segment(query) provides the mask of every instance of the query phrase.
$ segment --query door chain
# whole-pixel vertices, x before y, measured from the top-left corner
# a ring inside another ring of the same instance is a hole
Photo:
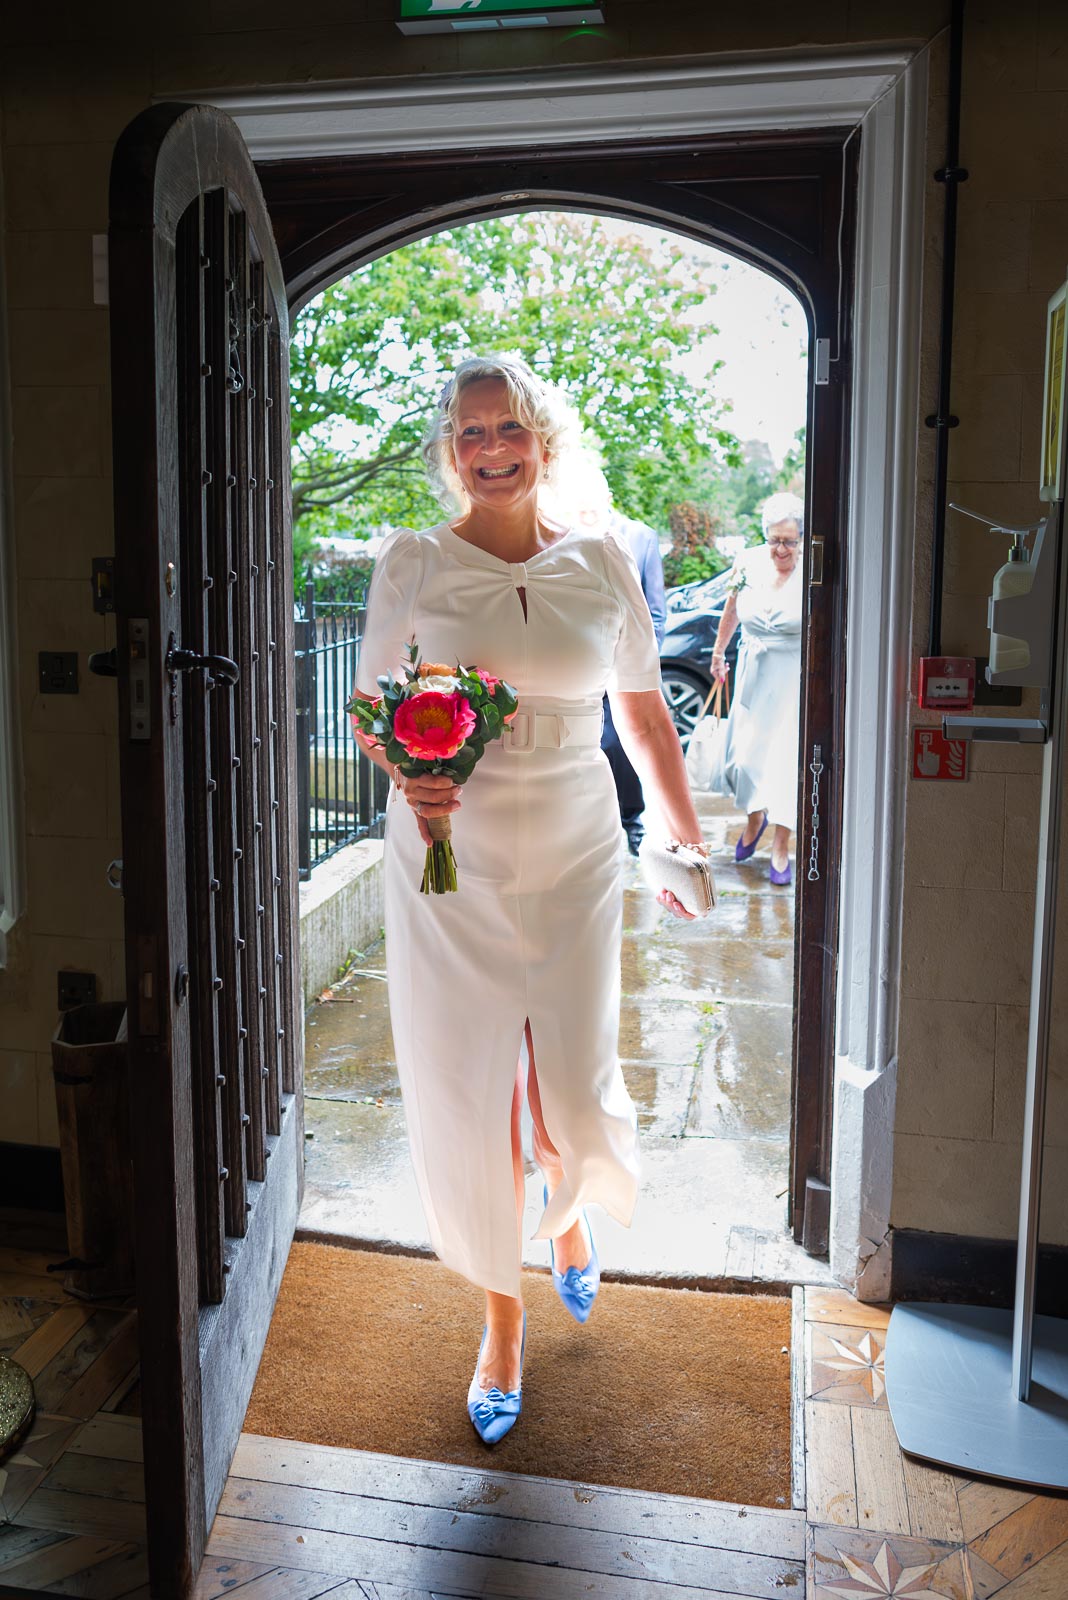
[[[819,856],[819,828],[820,824],[819,805],[820,778],[823,771],[822,752],[821,744],[813,744],[813,758],[809,769],[812,774],[812,803],[809,864],[807,876],[809,881],[819,880],[820,874],[818,862]]]

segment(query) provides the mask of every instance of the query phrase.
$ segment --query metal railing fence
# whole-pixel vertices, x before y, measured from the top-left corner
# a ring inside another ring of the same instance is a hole
[[[299,877],[308,880],[314,867],[354,840],[382,835],[389,780],[356,744],[345,705],[352,689],[366,612],[361,602],[339,597],[333,589],[319,587],[309,578],[298,598],[295,622],[295,654],[299,862]]]

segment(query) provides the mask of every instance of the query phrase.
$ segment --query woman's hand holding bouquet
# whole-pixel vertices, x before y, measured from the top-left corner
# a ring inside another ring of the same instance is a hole
[[[421,663],[419,648],[413,639],[401,680],[390,673],[377,678],[384,694],[377,701],[352,697],[347,706],[354,729],[370,744],[380,748],[404,777],[430,796],[416,808],[421,834],[428,846],[421,887],[423,893],[441,893],[457,889],[456,865],[451,844],[451,811],[458,808],[457,789],[466,782],[491,741],[500,737],[519,704],[515,690],[502,680],[475,668]],[[433,815],[424,815],[423,804],[433,808]]]

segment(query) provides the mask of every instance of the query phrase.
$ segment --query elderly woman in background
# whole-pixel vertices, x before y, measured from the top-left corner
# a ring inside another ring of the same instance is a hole
[[[718,680],[727,677],[725,650],[739,623],[742,635],[724,753],[725,786],[748,819],[735,847],[735,859],[740,862],[750,858],[769,823],[774,828],[769,873],[772,884],[787,885],[792,881],[788,842],[796,824],[801,667],[803,503],[795,495],[782,493],[769,497],[762,509],[764,544],[741,551],[728,579],[726,601],[712,656],[712,673]]]
[[[545,1205],[535,1237],[550,1240],[554,1287],[569,1314],[584,1324],[597,1294],[600,1268],[584,1207],[595,1201],[624,1225],[630,1224],[638,1183],[636,1118],[618,1060],[622,902],[618,812],[611,770],[600,746],[602,697],[607,688],[621,740],[670,834],[685,843],[701,840],[681,750],[661,688],[657,643],[633,557],[622,538],[549,518],[540,498],[570,433],[562,397],[514,356],[465,359],[443,393],[423,450],[433,482],[459,506],[458,514],[423,531],[398,530],[385,542],[374,569],[355,692],[375,699],[379,674],[399,670],[411,637],[429,661],[470,663],[516,686],[520,712],[504,738],[490,745],[466,788],[441,775],[402,776],[375,747],[367,753],[394,781],[385,830],[385,920],[390,1012],[413,1163],[433,1247],[444,1262],[486,1291],[485,1330],[468,1396],[468,1414],[482,1441],[495,1444],[517,1421],[526,1326],[520,1279],[524,1177],[520,1129],[524,1090],[529,1101]],[[459,872],[459,891],[436,898],[418,892],[429,819],[450,813]],[[689,915],[665,888],[656,897],[673,915]]]

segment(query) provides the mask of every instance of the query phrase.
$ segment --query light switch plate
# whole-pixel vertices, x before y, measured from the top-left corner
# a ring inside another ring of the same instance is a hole
[[[39,668],[39,690],[40,694],[78,694],[78,657],[76,652],[41,651],[38,656]]]

